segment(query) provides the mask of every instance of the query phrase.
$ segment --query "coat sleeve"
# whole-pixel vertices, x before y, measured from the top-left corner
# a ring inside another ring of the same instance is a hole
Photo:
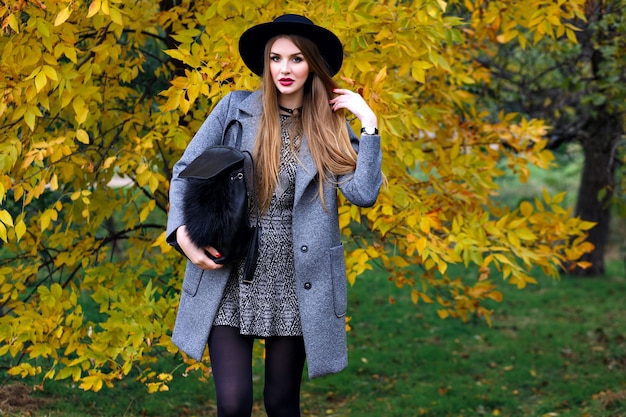
[[[353,204],[363,207],[370,207],[375,203],[383,182],[383,178],[381,168],[382,158],[382,154],[379,135],[361,135],[360,141],[350,127],[348,125],[348,132],[352,143],[357,153],[357,162],[355,172],[343,175],[338,178],[339,188],[347,199]]]
[[[218,102],[207,118],[187,146],[182,156],[174,166],[172,178],[170,183],[169,198],[169,208],[166,234],[167,242],[178,250],[180,250],[176,241],[176,231],[183,223],[183,215],[182,211],[183,203],[183,198],[185,191],[186,181],[178,177],[180,173],[190,163],[210,146],[218,145],[221,142],[233,93],[230,93]]]

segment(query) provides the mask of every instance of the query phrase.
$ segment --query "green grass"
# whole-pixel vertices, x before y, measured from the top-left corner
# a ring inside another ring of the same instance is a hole
[[[595,280],[565,278],[559,282],[546,282],[521,292],[509,288],[502,304],[498,306],[493,328],[489,328],[479,322],[466,324],[436,319],[432,308],[413,308],[403,292],[380,285],[380,279],[370,278],[359,283],[367,297],[352,299],[354,328],[351,337],[351,365],[347,372],[323,381],[307,384],[319,395],[329,388],[339,397],[349,400],[336,414],[350,416],[459,416],[468,415],[541,416],[551,412],[562,416],[626,416],[626,322],[624,318],[623,300],[626,295],[626,281],[622,274]],[[397,299],[395,306],[387,303],[389,294]],[[604,395],[609,389],[614,394]]]
[[[343,373],[312,380],[305,379],[302,392],[302,408],[305,416],[386,416],[576,416],[611,417],[626,416],[626,323],[624,307],[626,296],[626,275],[623,264],[615,261],[606,277],[593,279],[563,277],[561,281],[541,279],[539,284],[522,291],[504,287],[505,299],[501,304],[492,304],[495,310],[493,326],[489,327],[480,321],[464,322],[438,319],[435,306],[411,304],[408,290],[395,288],[379,271],[361,277],[350,291],[350,311],[352,330],[349,334],[350,365]],[[37,417],[132,416],[215,416],[212,381],[201,382],[194,373],[185,378],[179,371],[167,392],[148,394],[144,386],[132,381],[124,381],[113,389],[104,389],[98,393],[86,393],[64,381],[46,383],[44,391],[29,395],[30,400],[47,400],[36,411],[23,407],[31,415]],[[255,368],[255,416],[262,416],[262,363],[258,359]],[[177,365],[172,361],[163,361],[164,370]],[[391,296],[396,304],[388,303]]]

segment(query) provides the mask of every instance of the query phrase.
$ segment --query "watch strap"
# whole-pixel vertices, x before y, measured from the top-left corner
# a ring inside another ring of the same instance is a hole
[[[378,135],[378,133],[379,133],[377,128],[370,126],[363,126],[361,129],[361,134],[372,135]]]

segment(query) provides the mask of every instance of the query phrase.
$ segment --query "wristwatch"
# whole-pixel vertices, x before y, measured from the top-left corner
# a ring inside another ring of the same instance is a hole
[[[376,135],[378,134],[378,130],[376,127],[370,126],[363,126],[361,130],[361,134],[372,135]]]

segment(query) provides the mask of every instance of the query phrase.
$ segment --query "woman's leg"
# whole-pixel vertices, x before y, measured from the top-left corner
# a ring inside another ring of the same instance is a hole
[[[266,339],[265,383],[264,394],[265,407],[268,417],[300,417],[300,387],[305,358],[304,342],[302,337],[271,337]]]
[[[226,326],[213,326],[208,343],[213,377],[216,390],[218,417],[251,417],[253,396],[252,379],[252,351],[254,338],[240,335],[238,328]]]

